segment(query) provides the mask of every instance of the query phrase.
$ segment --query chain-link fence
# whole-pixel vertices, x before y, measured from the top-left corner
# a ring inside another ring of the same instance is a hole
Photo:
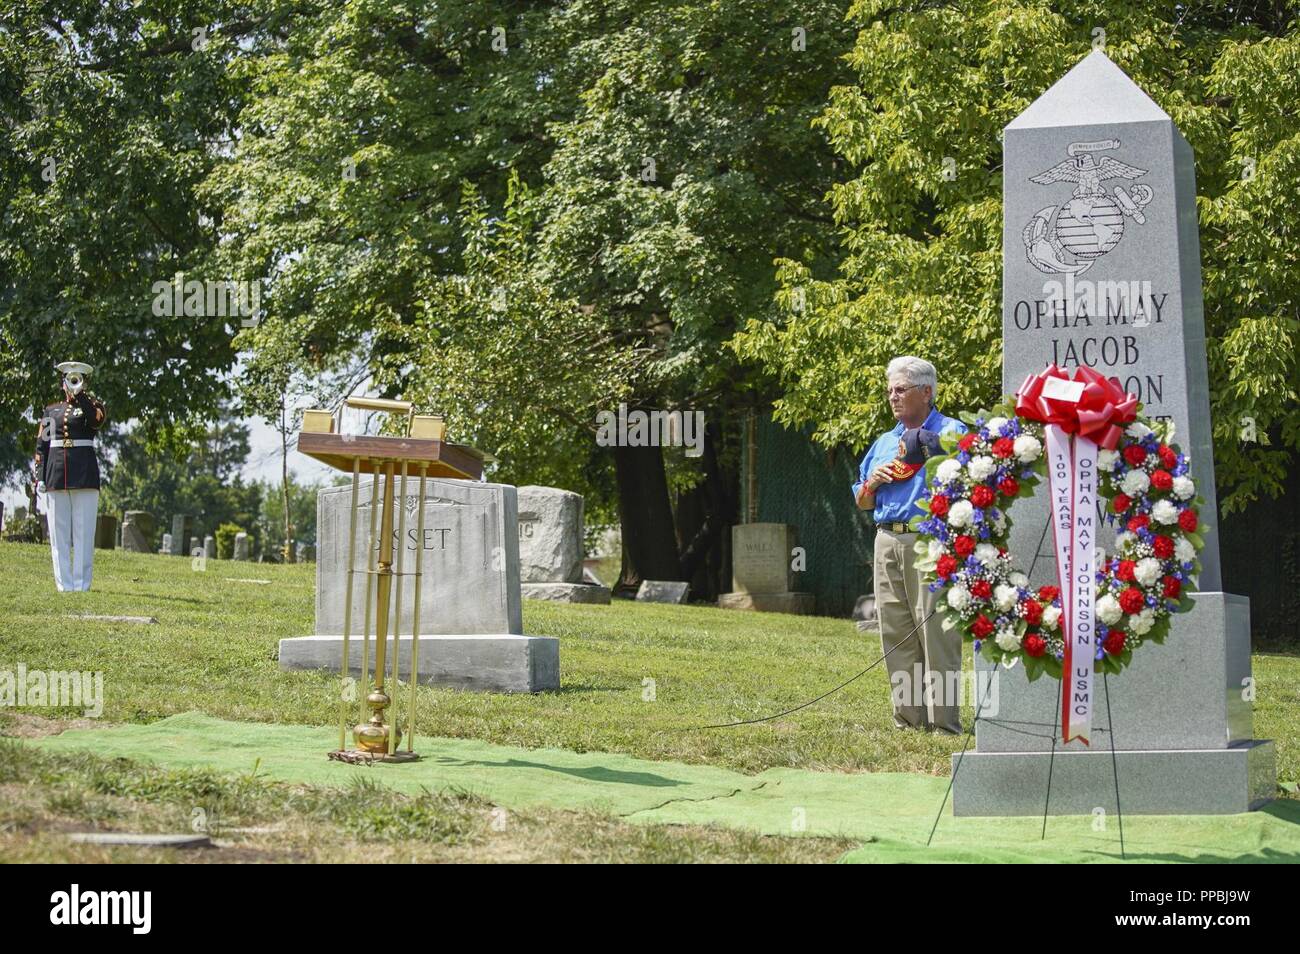
[[[769,414],[759,414],[754,428],[743,432],[740,518],[750,513],[750,487],[756,487],[756,521],[793,524],[798,529],[798,543],[804,549],[805,569],[797,577],[799,590],[815,594],[817,614],[846,617],[852,614],[857,596],[872,593],[871,569],[874,528],[854,504],[851,487],[856,478],[860,454],[847,447],[825,450],[810,441],[811,427],[797,432],[773,423]],[[748,441],[753,433],[757,454],[750,455]],[[755,461],[752,481],[749,471],[749,460]]]

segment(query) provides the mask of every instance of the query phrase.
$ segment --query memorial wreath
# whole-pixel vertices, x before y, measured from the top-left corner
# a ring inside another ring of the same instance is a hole
[[[1203,503],[1189,474],[1189,460],[1172,441],[1172,422],[1146,420],[1137,399],[1091,368],[1077,367],[1072,376],[1054,365],[1027,379],[1016,395],[993,409],[960,415],[970,428],[964,435],[944,434],[940,445],[947,454],[928,460],[921,515],[910,524],[918,533],[918,566],[926,573],[931,591],[942,591],[938,604],[945,629],[959,628],[985,658],[1008,667],[1023,659],[1029,680],[1070,673],[1063,720],[1086,740],[1093,670],[1119,674],[1144,642],[1163,642],[1173,613],[1190,610],[1203,542],[1198,509]],[[1046,475],[1052,498],[1050,511],[1058,584],[1033,588],[1008,547],[1014,501],[1031,496]],[[1105,519],[1123,524],[1109,557],[1096,547],[1099,499],[1107,501]]]

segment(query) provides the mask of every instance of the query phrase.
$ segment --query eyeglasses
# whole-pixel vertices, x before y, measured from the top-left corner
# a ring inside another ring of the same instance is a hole
[[[886,393],[888,397],[899,396],[920,385],[909,385],[907,386],[900,386],[886,389]]]

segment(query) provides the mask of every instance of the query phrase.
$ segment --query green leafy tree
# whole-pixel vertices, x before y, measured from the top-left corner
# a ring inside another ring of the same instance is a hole
[[[231,163],[213,170],[204,192],[221,205],[231,271],[265,275],[269,288],[266,320],[240,343],[313,371],[345,352],[362,355],[390,395],[408,387],[447,404],[463,432],[502,440],[495,448],[516,479],[554,479],[557,473],[538,448],[613,474],[627,555],[624,583],[643,577],[691,578],[717,546],[734,514],[734,417],[752,401],[752,378],[721,346],[745,317],[771,313],[776,255],[818,262],[834,250],[832,224],[817,203],[838,175],[823,133],[809,126],[833,85],[848,76],[840,55],[852,42],[842,3],[806,1],[777,7],[755,2],[380,3],[374,0],[321,11],[313,31],[292,31],[280,52],[256,63],[257,100],[241,114],[242,136]],[[578,451],[594,424],[590,388],[574,388],[574,368],[539,360],[548,345],[511,335],[478,352],[463,321],[430,318],[428,302],[460,314],[497,314],[498,286],[541,296],[531,318],[509,303],[505,312],[538,329],[561,313],[593,338],[650,359],[644,375],[613,375],[611,395],[626,381],[630,405],[705,411],[710,422],[703,461],[666,461],[660,447],[616,448],[603,458]],[[569,409],[525,439],[514,421],[522,406],[481,393],[470,418],[465,400],[430,382],[437,372],[403,371],[417,324],[425,347],[444,347],[458,361],[533,361],[531,402]],[[491,218],[505,219],[512,173],[536,190],[528,203],[529,253],[512,261],[525,271],[506,283],[482,281],[493,269],[466,249],[479,226],[458,221],[465,182],[473,186]],[[674,525],[673,486],[697,497],[691,519]],[[602,477],[574,488],[599,495]],[[467,279],[459,291],[438,281],[452,276]]]
[[[424,408],[437,409],[447,419],[450,439],[492,449],[497,462],[490,472],[492,480],[583,488],[586,493],[585,516],[588,524],[616,522],[616,502],[605,450],[596,444],[596,414],[629,398],[652,356],[648,349],[624,341],[614,328],[574,300],[564,298],[539,277],[538,251],[531,241],[533,196],[514,178],[502,218],[490,216],[485,200],[469,185],[459,215],[463,231],[464,275],[428,277],[414,323],[394,327],[394,338],[405,342],[383,374],[393,387]]]
[[[180,513],[193,514],[197,530],[212,532],[223,523],[236,523],[249,527],[261,509],[261,488],[256,484],[245,484],[239,474],[249,454],[249,429],[230,416],[231,408],[224,406],[224,416],[198,437],[185,455],[176,456],[171,449],[151,443],[144,430],[136,428],[110,436],[105,442],[108,449],[100,508],[107,512],[122,513],[128,510],[142,510],[153,513],[163,527],[169,515]]]
[[[840,55],[852,40],[842,4],[809,2],[782,5],[741,2],[616,4],[622,16],[581,49],[595,67],[573,119],[556,127],[559,145],[545,168],[537,243],[547,279],[602,315],[618,332],[652,350],[654,361],[630,405],[703,411],[709,422],[703,456],[694,463],[677,458],[667,471],[661,447],[613,447],[624,546],[623,587],[629,588],[643,577],[694,580],[735,517],[736,451],[741,411],[761,399],[757,378],[721,346],[746,319],[771,315],[776,256],[822,264],[834,248],[830,220],[818,203],[839,176],[822,134],[809,125],[834,84],[848,77]],[[670,508],[674,470],[681,486],[675,515]]]
[[[0,9],[0,354],[0,472],[21,467],[34,448],[35,428],[22,423],[57,392],[56,362],[83,359],[97,368],[92,384],[118,422],[137,417],[143,429],[161,434],[196,415],[208,417],[227,387],[221,375],[235,360],[232,339],[240,318],[168,314],[154,285],[181,273],[188,279],[237,279],[243,276],[212,271],[209,256],[221,232],[219,207],[198,197],[196,187],[219,165],[235,139],[234,123],[250,87],[236,64],[257,55],[308,6],[232,0],[149,0],[143,3],[78,0],[57,4],[2,0]]]
[[[988,405],[1001,389],[1001,128],[1089,51],[1096,27],[1104,28],[1107,53],[1171,115],[1196,152],[1214,436],[1221,508],[1228,513],[1261,493],[1277,494],[1300,445],[1300,412],[1297,408],[1297,319],[1300,315],[1300,272],[1293,235],[1300,220],[1300,123],[1288,105],[1300,95],[1300,34],[1293,5],[1110,3],[892,3],[858,0],[850,14],[860,31],[849,56],[856,81],[835,90],[817,123],[856,175],[830,192],[830,207],[842,232],[842,254],[834,275],[791,257],[779,263],[778,319],[752,319],[732,343],[738,355],[762,365],[780,384],[775,417],[788,425],[815,424],[814,439],[830,447],[843,441],[861,447],[892,422],[878,389],[889,357],[905,353],[924,354],[941,369],[940,402],[950,409]],[[956,178],[943,176],[943,157],[954,159]],[[1251,422],[1255,441],[1242,444],[1243,422]]]
[[[250,526],[262,559],[267,562],[284,562],[287,548],[289,562],[294,559],[293,547],[284,545],[272,546],[270,542],[283,540],[282,533],[286,523],[292,527],[294,542],[315,543],[317,495],[323,485],[316,483],[301,483],[290,473],[286,485],[267,481],[259,484],[261,508],[254,521],[244,526]],[[288,515],[284,512],[287,500]]]

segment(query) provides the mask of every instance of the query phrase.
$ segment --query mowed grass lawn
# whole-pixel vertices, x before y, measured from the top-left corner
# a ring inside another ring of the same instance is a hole
[[[561,640],[562,689],[551,694],[507,695],[420,688],[421,734],[477,738],[505,744],[625,753],[646,758],[713,764],[753,773],[777,765],[829,771],[904,771],[946,775],[960,738],[891,728],[888,675],[883,665],[821,703],[771,723],[700,731],[700,725],[756,718],[805,702],[861,671],[880,655],[878,636],[859,634],[850,621],[616,601],[612,606],[575,606],[525,601],[524,631]],[[90,670],[104,672],[104,721],[148,722],[193,709],[227,719],[337,726],[337,674],[281,672],[276,661],[278,639],[313,631],[314,565],[284,566],[214,561],[195,571],[190,559],[98,550],[92,592],[59,594],[53,586],[48,546],[0,543],[0,669]],[[1258,653],[1253,660],[1258,689],[1255,736],[1276,739],[1279,781],[1300,778],[1295,744],[1300,740],[1300,657]],[[153,616],[157,625],[77,620],[79,614]],[[30,715],[73,719],[82,713],[29,707]],[[240,579],[271,580],[265,586]]]

